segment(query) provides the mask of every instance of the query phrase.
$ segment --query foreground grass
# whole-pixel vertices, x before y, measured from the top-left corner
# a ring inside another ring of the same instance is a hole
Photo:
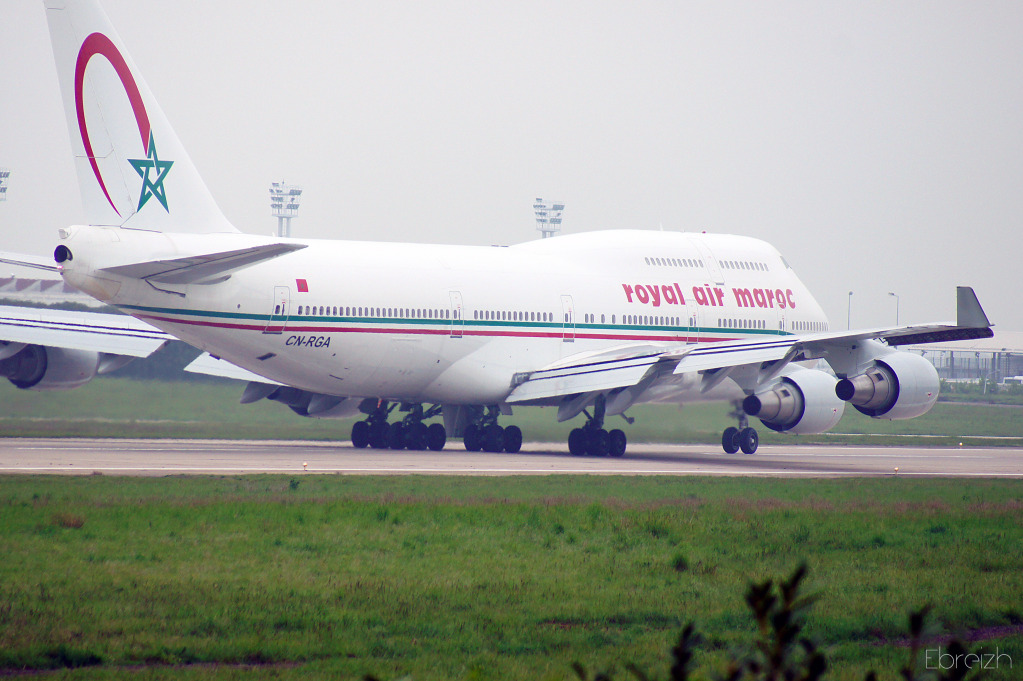
[[[50,393],[20,391],[5,381],[0,381],[0,401],[5,405],[0,421],[0,437],[164,437],[171,438],[348,440],[353,420],[324,420],[301,418],[280,404],[263,401],[248,405],[240,405],[241,383],[139,381],[105,376],[73,391]],[[832,433],[812,436],[790,436],[759,428],[763,444],[853,443],[857,444],[992,445],[1023,446],[1023,407],[939,403],[925,417],[895,422],[872,420],[849,408]],[[727,403],[685,405],[687,406],[641,405],[628,411],[637,421],[631,426],[617,418],[609,419],[608,427],[624,427],[631,442],[718,443],[723,429],[733,424]],[[502,417],[502,425],[517,424],[531,441],[565,442],[570,429],[582,425],[582,417],[558,425],[554,409],[519,408],[512,417]]]
[[[1023,504],[1019,482],[884,479],[807,481],[673,478],[380,478],[302,475],[212,478],[0,477],[0,669],[78,667],[67,678],[195,678],[412,676],[416,679],[570,679],[573,660],[599,669],[632,661],[658,670],[684,621],[696,620],[708,639],[706,658],[712,664],[753,630],[741,597],[749,580],[785,575],[803,558],[811,565],[810,589],[821,598],[809,621],[810,634],[830,647],[838,679],[860,679],[869,666],[892,673],[906,654],[889,643],[905,634],[905,613],[927,602],[949,632],[1023,623]],[[991,643],[1023,664],[1023,638],[1018,634]]]

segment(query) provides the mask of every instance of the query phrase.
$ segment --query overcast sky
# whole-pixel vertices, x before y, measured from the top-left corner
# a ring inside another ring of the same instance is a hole
[[[1020,290],[1023,279],[1023,2],[997,2],[541,2],[239,1],[105,0],[106,11],[224,212],[242,231],[269,234],[277,224],[269,213],[267,185],[281,179],[305,186],[305,197],[293,233],[302,237],[506,245],[537,237],[531,203],[537,195],[565,201],[564,232],[613,228],[715,231],[761,237],[778,247],[821,303],[836,328],[844,328],[851,289],[853,327],[894,323],[897,292],[902,323],[953,319],[955,284],[973,284],[991,319],[1003,330],[1023,330]],[[0,203],[0,250],[50,254],[58,227],[83,220],[42,0],[3,0],[0,24],[0,166],[13,169],[7,203]]]

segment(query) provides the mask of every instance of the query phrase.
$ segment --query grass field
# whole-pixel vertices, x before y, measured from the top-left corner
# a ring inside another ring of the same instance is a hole
[[[573,660],[595,670],[637,662],[663,678],[669,649],[684,622],[695,620],[708,639],[700,662],[714,666],[753,632],[742,598],[749,580],[785,576],[804,558],[811,568],[810,589],[820,598],[809,619],[809,634],[824,644],[835,666],[829,679],[860,679],[870,666],[892,680],[907,651],[892,644],[905,634],[907,612],[929,602],[944,631],[975,631],[998,626],[1014,634],[977,643],[1023,664],[1023,488],[1015,481],[871,479],[806,481],[743,479],[583,477],[507,478],[276,476],[181,478],[0,477],[0,670],[63,668],[59,678],[233,679],[238,678],[359,678],[368,672],[389,679],[569,679]],[[1019,678],[1003,665],[991,679]]]
[[[299,417],[280,404],[263,401],[244,406],[238,403],[242,387],[240,383],[138,381],[106,376],[73,391],[48,393],[17,390],[6,381],[0,381],[0,403],[4,404],[0,420],[0,436],[163,437],[348,440],[352,420],[318,420]],[[764,444],[809,443],[948,444],[1023,446],[1023,407],[940,403],[926,416],[906,421],[891,422],[869,419],[850,408],[832,433],[814,436],[793,436],[774,433],[763,427],[758,428]],[[728,417],[729,405],[719,403],[676,406],[641,405],[628,412],[637,419],[632,427],[615,417],[608,423],[625,429],[632,442],[717,443],[724,428],[735,423]],[[582,424],[582,417],[558,425],[554,409],[519,408],[513,417],[502,417],[502,424],[519,424],[528,440],[564,442],[570,429]]]

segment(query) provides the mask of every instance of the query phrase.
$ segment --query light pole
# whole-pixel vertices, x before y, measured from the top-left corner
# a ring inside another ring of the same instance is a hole
[[[851,302],[853,294],[853,291],[848,291],[848,300],[847,323],[847,330],[851,330]]]
[[[545,202],[543,198],[536,198],[533,206],[536,218],[537,226],[537,230],[542,232],[542,238],[554,237],[561,228],[563,210],[565,206],[563,202],[554,202],[549,205]]]
[[[899,295],[893,292],[889,292],[888,295],[894,297],[896,300],[896,326],[900,325],[899,324]]]
[[[278,218],[278,237],[291,237],[291,218],[296,217],[303,189],[299,186],[286,184],[282,182],[278,183],[274,182],[269,188],[271,203],[271,212],[273,216]]]

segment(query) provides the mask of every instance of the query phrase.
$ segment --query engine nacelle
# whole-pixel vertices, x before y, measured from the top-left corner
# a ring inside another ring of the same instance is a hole
[[[358,412],[358,401],[342,397],[309,392],[298,388],[286,386],[275,386],[259,383],[249,383],[244,393],[240,403],[250,403],[264,398],[284,404],[297,414],[301,416],[315,418],[347,418]]]
[[[100,361],[100,352],[34,345],[27,345],[16,353],[0,360],[0,375],[9,379],[12,384],[21,389],[38,390],[67,390],[81,386],[96,376]]]
[[[836,396],[849,402],[860,412],[871,417],[895,420],[913,418],[928,412],[937,400],[939,389],[939,376],[931,363],[919,355],[899,351],[893,352],[875,360],[873,366],[860,375],[841,379],[836,385]]]
[[[826,432],[835,426],[843,415],[845,403],[837,398],[835,391],[836,378],[827,373],[813,369],[798,369],[786,375],[768,389],[747,397],[743,402],[743,410],[747,415],[759,417],[764,425],[772,430],[800,434],[809,434]]]

